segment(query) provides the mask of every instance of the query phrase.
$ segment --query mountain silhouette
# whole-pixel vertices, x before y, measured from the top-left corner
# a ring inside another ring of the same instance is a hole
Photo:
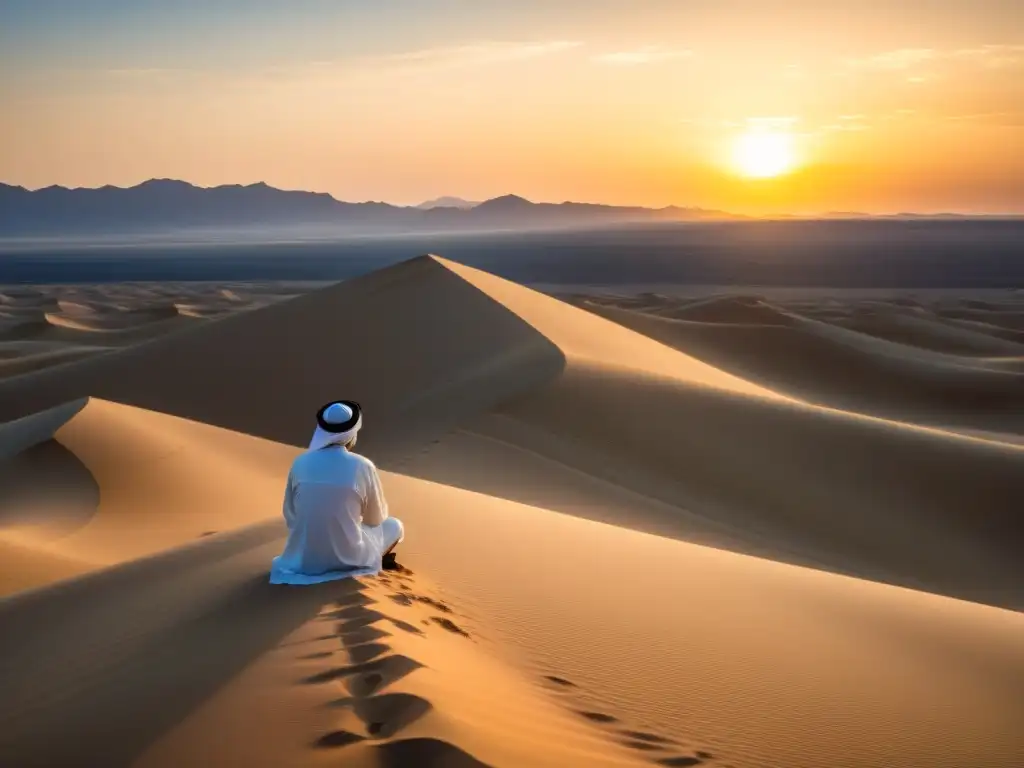
[[[101,234],[124,234],[186,230],[317,227],[332,232],[395,232],[476,230],[482,228],[539,228],[589,226],[610,223],[731,218],[728,214],[700,209],[619,207],[566,202],[560,204],[534,203],[516,195],[506,195],[472,206],[432,204],[429,208],[396,206],[381,202],[352,203],[340,201],[325,193],[281,190],[262,183],[202,188],[180,180],[153,179],[132,187],[69,188],[53,186],[35,190],[0,183],[0,236],[32,237]],[[466,203],[455,198],[440,198],[444,201]]]
[[[479,202],[474,202],[453,196],[444,196],[424,202],[416,206],[419,210],[430,210],[436,208],[447,208],[468,209],[479,205]]]

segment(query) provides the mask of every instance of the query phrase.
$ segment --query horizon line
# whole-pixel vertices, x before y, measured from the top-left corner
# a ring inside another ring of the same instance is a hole
[[[33,193],[54,189],[69,191],[98,191],[104,189],[132,190],[154,182],[170,182],[205,190],[262,187],[285,193],[323,195],[342,205],[384,205],[399,209],[415,209],[428,202],[447,197],[461,200],[469,206],[460,210],[470,210],[486,203],[506,198],[518,198],[532,205],[587,205],[612,208],[636,209],[652,211],[678,210],[717,213],[744,218],[767,220],[790,217],[820,219],[841,218],[888,218],[906,216],[926,218],[956,217],[969,218],[998,218],[1009,219],[1024,218],[1024,209],[1013,212],[992,211],[970,212],[948,209],[931,211],[902,210],[883,213],[836,210],[811,212],[803,211],[791,211],[768,214],[742,213],[729,210],[674,203],[658,206],[573,200],[551,201],[537,201],[515,193],[505,193],[481,200],[471,201],[458,195],[442,194],[417,203],[405,204],[381,200],[344,200],[327,191],[278,187],[263,180],[249,183],[237,182],[207,185],[172,177],[150,177],[134,184],[123,186],[109,183],[96,186],[70,186],[56,183],[35,187],[0,181],[0,185]],[[450,206],[454,211],[461,208]]]

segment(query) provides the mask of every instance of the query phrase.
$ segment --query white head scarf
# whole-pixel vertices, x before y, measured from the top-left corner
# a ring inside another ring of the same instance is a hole
[[[317,450],[334,444],[343,445],[355,437],[362,425],[361,407],[353,401],[334,401],[322,407],[317,415],[317,426],[310,441],[309,450]]]

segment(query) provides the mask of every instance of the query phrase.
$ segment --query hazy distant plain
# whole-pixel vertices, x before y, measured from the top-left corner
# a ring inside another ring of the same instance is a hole
[[[68,241],[0,241],[0,284],[167,280],[337,280],[351,277],[424,253],[436,253],[519,282],[555,286],[624,286],[634,290],[646,286],[766,286],[902,289],[1024,288],[1024,220],[954,221],[836,220],[828,221],[774,221],[622,226],[602,230],[419,235],[321,240],[240,233],[226,236],[191,232],[146,240]]]

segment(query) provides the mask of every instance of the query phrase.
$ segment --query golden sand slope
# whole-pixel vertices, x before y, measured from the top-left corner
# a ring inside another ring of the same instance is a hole
[[[1011,359],[967,358],[914,348],[846,330],[826,323],[788,314],[789,324],[707,323],[678,320],[584,301],[581,307],[724,369],[819,404],[926,424],[985,429],[1024,428],[1024,370],[1017,370]]]
[[[1024,545],[1016,498],[1024,489],[1024,453],[1019,446],[994,443],[821,408],[783,398],[629,332],[619,326],[502,280],[456,265],[451,267],[557,343],[568,359],[563,374],[507,403],[466,429],[511,447],[506,453],[537,456],[691,513],[690,519],[663,512],[659,533],[672,526],[685,538],[697,524],[692,517],[711,519],[703,534],[728,525],[730,547],[828,567],[848,573],[1014,607],[1024,605],[1024,573],[1018,555]],[[492,493],[491,481],[516,462],[508,455],[478,473],[463,472],[461,459],[450,462],[445,481]]]
[[[1024,601],[1018,500],[1024,496],[1024,448],[811,405],[796,393],[782,394],[581,309],[452,262],[424,257],[359,279],[104,355],[0,381],[0,419],[0,460],[8,496],[0,526],[8,590],[87,573],[0,601],[0,621],[19,630],[0,634],[0,765],[424,765],[907,766],[1017,766],[1024,762],[1024,614],[942,595],[1019,608]],[[288,462],[308,437],[310,413],[334,395],[353,397],[366,405],[368,425],[359,445],[385,469],[385,492],[410,531],[401,559],[417,573],[299,589],[267,585],[268,560],[281,548],[280,492]]]
[[[508,640],[530,656],[539,673],[566,679],[576,709],[628,722],[629,726],[716,756],[710,765],[906,766],[1017,765],[1024,756],[1024,743],[1017,728],[1024,689],[1024,615],[800,568],[593,523],[482,495],[390,475],[385,482],[418,537],[404,548],[411,566],[427,568],[501,629]]]

